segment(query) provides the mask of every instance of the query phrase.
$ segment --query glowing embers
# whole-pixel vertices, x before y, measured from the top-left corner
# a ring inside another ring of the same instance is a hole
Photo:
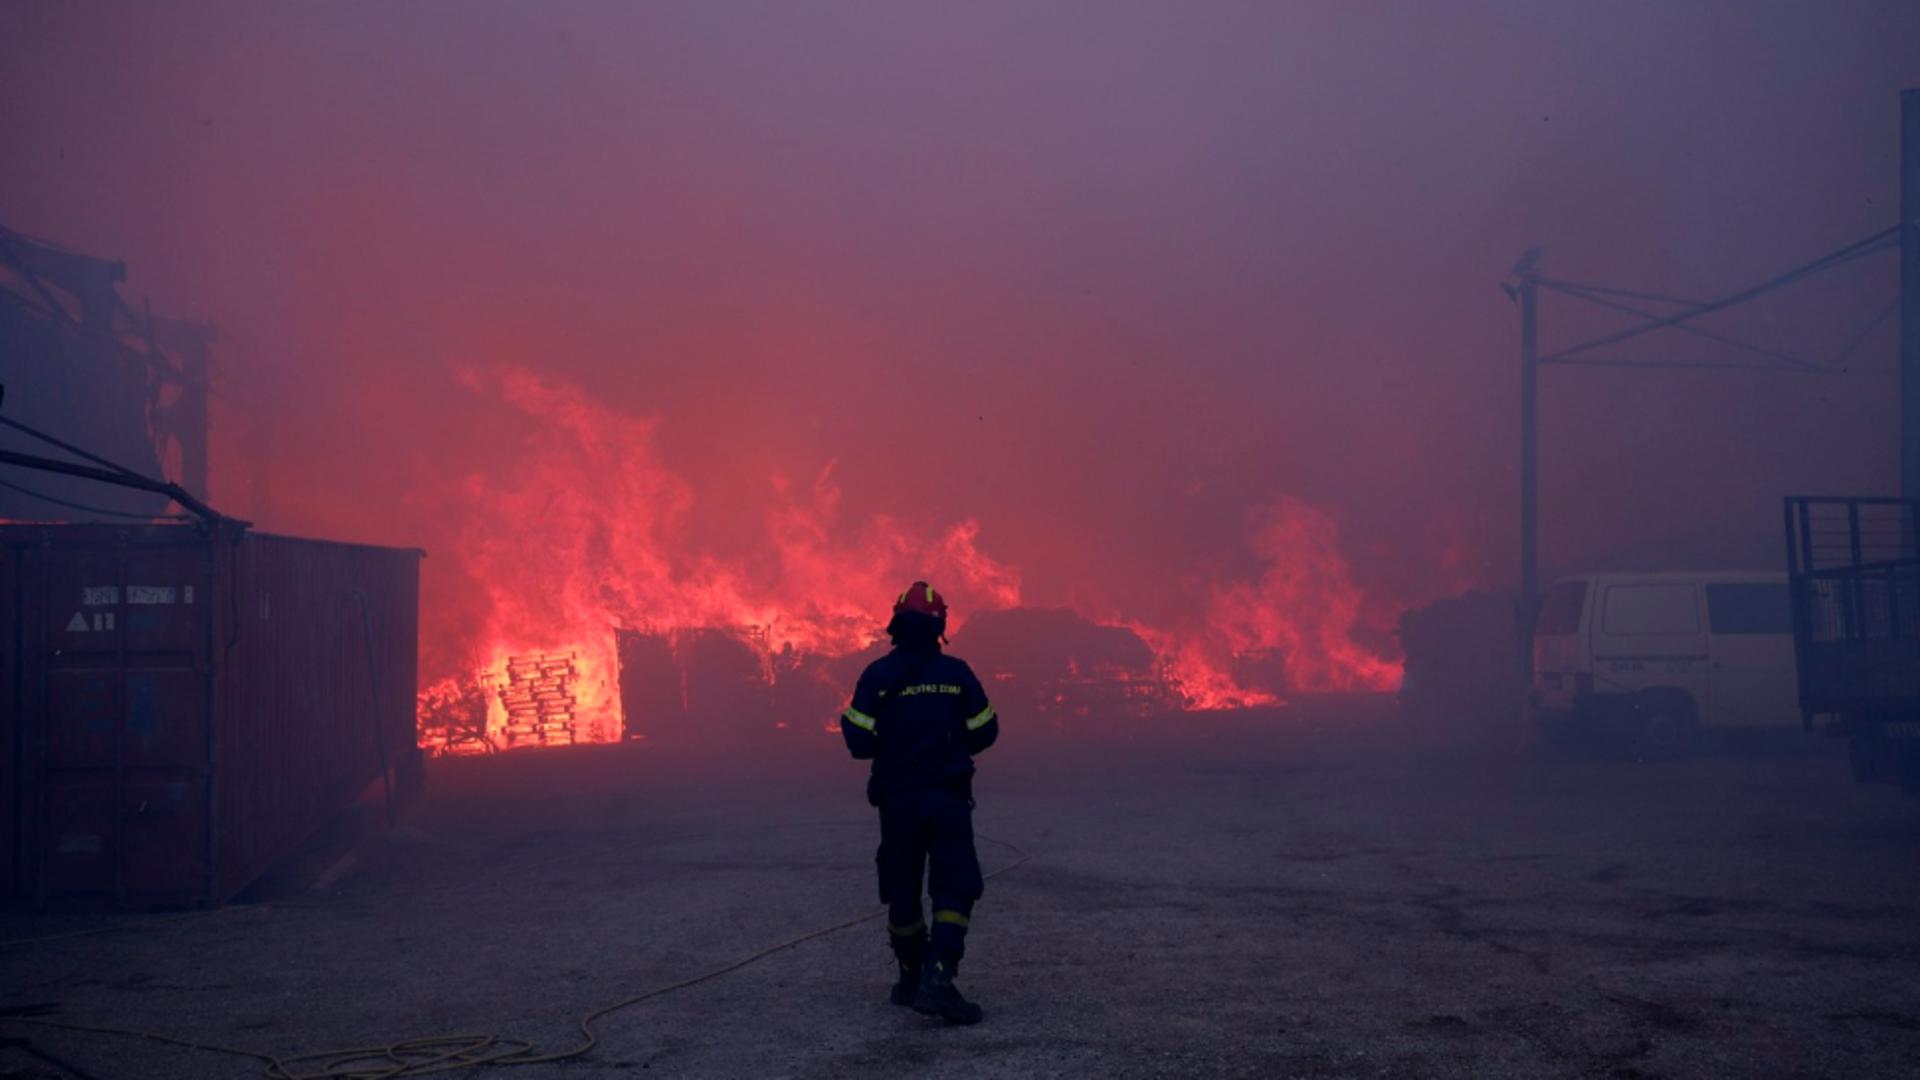
[[[419,697],[419,745],[433,754],[472,754],[492,752],[498,748],[489,734],[489,686],[493,680],[483,675],[476,675],[463,679],[446,679],[422,692]]]
[[[507,658],[504,682],[496,680],[497,695],[506,714],[506,723],[501,733],[502,748],[529,745],[570,745],[576,741],[576,699],[574,688],[579,672],[572,653],[513,655]]]

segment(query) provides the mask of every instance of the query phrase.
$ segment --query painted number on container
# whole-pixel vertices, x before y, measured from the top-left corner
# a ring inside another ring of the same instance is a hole
[[[85,612],[76,612],[65,626],[66,631],[74,633],[95,632],[107,632],[115,629],[115,616],[113,612],[94,613],[90,620]]]

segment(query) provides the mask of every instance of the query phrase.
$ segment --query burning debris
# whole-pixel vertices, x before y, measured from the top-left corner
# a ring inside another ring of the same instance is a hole
[[[475,690],[462,679],[430,684],[422,699],[422,741],[443,753],[644,739],[699,742],[780,728],[819,730],[838,709],[836,665],[870,651],[881,638],[885,598],[915,577],[940,581],[960,603],[953,629],[963,654],[1055,718],[1121,716],[1169,708],[1214,709],[1273,704],[1294,690],[1391,690],[1400,676],[1390,626],[1371,628],[1369,599],[1345,562],[1335,519],[1302,501],[1281,499],[1254,520],[1251,549],[1259,569],[1252,581],[1215,583],[1195,619],[1175,626],[1152,626],[1121,614],[1064,608],[1027,614],[1020,571],[979,550],[980,524],[970,519],[947,525],[882,516],[843,523],[831,464],[809,486],[775,475],[764,493],[760,544],[724,559],[693,538],[694,486],[665,465],[654,448],[655,422],[617,412],[579,387],[520,368],[466,376],[467,384],[529,420],[523,453],[512,469],[477,472],[440,498],[449,517],[469,523],[450,555],[481,603],[429,653],[426,667],[474,667],[495,697],[476,715]],[[968,654],[977,639],[990,654],[1009,632],[1021,642],[1002,664]]]
[[[466,678],[449,678],[440,680],[420,694],[418,705],[419,745],[431,754],[488,753],[501,748],[489,735],[489,677],[474,673]]]

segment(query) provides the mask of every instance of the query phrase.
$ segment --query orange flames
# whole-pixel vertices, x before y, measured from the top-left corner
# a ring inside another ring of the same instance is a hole
[[[1362,622],[1362,593],[1340,553],[1337,527],[1331,517],[1299,500],[1285,499],[1262,510],[1251,545],[1266,566],[1257,582],[1235,584],[1214,594],[1207,620],[1235,656],[1269,651],[1281,654],[1287,685],[1306,689],[1345,691],[1392,689],[1399,682],[1401,667],[1356,642],[1353,635]]]
[[[693,550],[684,533],[695,492],[661,463],[654,448],[654,422],[620,414],[590,399],[582,389],[519,368],[462,377],[468,388],[491,394],[539,423],[519,464],[504,475],[468,475],[450,511],[464,518],[453,556],[483,595],[470,672],[444,673],[423,692],[424,716],[484,710],[488,742],[511,745],[507,712],[493,700],[476,701],[471,686],[503,682],[510,656],[565,653],[574,657],[575,742],[603,742],[621,739],[615,628],[665,632],[713,628],[739,632],[768,658],[776,654],[843,655],[866,647],[881,633],[874,603],[918,576],[939,580],[976,610],[1018,605],[1020,576],[977,549],[978,523],[965,520],[925,535],[884,516],[864,522],[848,543],[835,542],[840,497],[829,466],[803,491],[783,476],[771,478],[762,552],[750,561],[731,562]]]
[[[807,485],[776,474],[763,494],[762,535],[750,554],[726,559],[697,547],[687,533],[696,490],[665,466],[656,451],[654,421],[620,414],[573,385],[523,368],[462,375],[467,389],[494,397],[537,424],[516,464],[503,471],[466,476],[443,511],[459,521],[451,557],[475,590],[445,626],[428,611],[427,633],[466,637],[464,670],[431,671],[422,697],[423,743],[444,752],[516,745],[527,739],[500,692],[526,657],[570,656],[566,685],[539,688],[549,696],[564,693],[570,712],[566,742],[608,742],[623,738],[615,629],[667,634],[696,630],[728,631],[761,652],[768,672],[798,656],[833,658],[861,651],[881,636],[885,599],[916,577],[935,581],[956,603],[956,632],[964,612],[1017,608],[1023,600],[1020,572],[980,550],[981,525],[972,519],[936,526],[876,516],[847,527],[831,463]],[[1117,615],[1097,621],[1131,628],[1159,657],[1159,676],[1188,709],[1217,709],[1276,703],[1281,691],[1388,689],[1399,679],[1397,662],[1355,641],[1363,598],[1340,552],[1336,525],[1325,513],[1289,498],[1262,512],[1251,542],[1264,567],[1257,580],[1217,586],[1193,626],[1153,628]]]
[[[1258,579],[1215,586],[1200,621],[1174,632],[1126,622],[1160,656],[1164,677],[1189,710],[1218,710],[1282,704],[1281,691],[1389,691],[1399,685],[1401,665],[1357,640],[1356,632],[1368,628],[1362,601],[1365,597],[1340,550],[1338,528],[1332,517],[1301,500],[1285,497],[1257,513],[1251,547],[1263,565]],[[1374,636],[1385,641],[1389,627],[1373,627]]]

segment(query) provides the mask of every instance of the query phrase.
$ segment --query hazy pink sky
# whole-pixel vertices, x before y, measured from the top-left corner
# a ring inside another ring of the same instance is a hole
[[[441,479],[512,465],[526,421],[460,386],[454,372],[517,363],[578,383],[620,411],[654,418],[661,459],[694,489],[690,529],[712,551],[744,547],[777,471],[808,481],[834,461],[848,529],[876,511],[932,523],[977,518],[982,549],[1022,567],[1032,601],[1125,599],[1144,613],[1179,608],[1195,578],[1246,567],[1250,514],[1289,495],[1334,512],[1362,579],[1424,578],[1450,545],[1473,576],[1511,577],[1517,392],[1515,311],[1495,286],[1522,249],[1545,243],[1548,269],[1567,278],[1704,295],[1744,285],[1894,222],[1897,90],[1920,82],[1920,8],[1910,3],[1772,4],[1367,4],[0,4],[0,222],[131,266],[130,292],[166,312],[219,323],[229,396],[215,501],[270,528],[437,547],[451,534],[418,495]],[[1893,379],[1558,370],[1543,377],[1544,561],[1556,566],[1649,538],[1705,532],[1770,551],[1782,493],[1886,491],[1893,473]],[[1894,295],[1892,259],[1716,325],[1830,354]],[[1712,347],[1665,336],[1626,356],[1696,358]],[[1546,341],[1604,325],[1548,305]],[[1883,327],[1856,362],[1886,368],[1893,336]]]

